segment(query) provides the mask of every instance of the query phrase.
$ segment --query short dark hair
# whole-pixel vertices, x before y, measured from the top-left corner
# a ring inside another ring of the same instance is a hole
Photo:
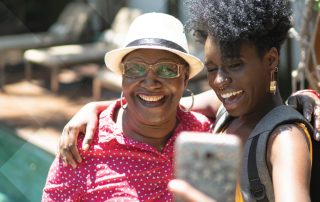
[[[287,0],[187,0],[186,2],[189,14],[189,19],[186,24],[186,29],[194,35],[198,40],[203,42],[208,36],[212,36],[216,43],[219,45],[222,56],[229,56],[229,54],[239,54],[241,44],[246,43],[251,43],[256,46],[259,54],[261,56],[268,50],[273,47],[279,49],[288,36],[288,32],[292,25],[291,15],[292,13]]]

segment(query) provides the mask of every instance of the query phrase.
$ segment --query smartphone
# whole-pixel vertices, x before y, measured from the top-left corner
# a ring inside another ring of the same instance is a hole
[[[219,202],[233,202],[235,199],[235,190],[241,164],[242,156],[242,152],[240,139],[233,135],[225,135],[200,132],[182,132],[178,137],[175,144],[175,172],[176,178],[185,180],[195,188]]]

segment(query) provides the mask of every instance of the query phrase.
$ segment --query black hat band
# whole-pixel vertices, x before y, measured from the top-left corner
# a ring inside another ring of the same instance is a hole
[[[187,51],[179,45],[171,41],[165,40],[166,39],[154,38],[143,38],[145,39],[140,39],[133,41],[126,46],[126,47],[137,46],[144,46],[142,45],[149,46],[162,46],[166,48],[176,49],[177,50],[182,52],[187,53]]]

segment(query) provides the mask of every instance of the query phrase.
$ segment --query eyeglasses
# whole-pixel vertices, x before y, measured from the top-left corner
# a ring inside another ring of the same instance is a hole
[[[147,74],[149,69],[153,69],[153,70],[158,77],[163,78],[176,78],[180,76],[180,69],[183,64],[180,64],[172,62],[161,62],[154,64],[148,64],[141,62],[125,62],[123,63],[122,64],[122,74],[127,77],[134,78],[138,78],[146,75]]]

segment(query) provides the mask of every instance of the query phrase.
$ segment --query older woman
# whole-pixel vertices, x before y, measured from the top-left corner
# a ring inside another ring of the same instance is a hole
[[[130,27],[124,47],[108,52],[105,57],[106,65],[113,71],[123,75],[122,85],[124,98],[116,101],[100,114],[98,129],[92,142],[92,146],[86,151],[80,150],[83,160],[76,169],[64,167],[61,160],[57,157],[51,166],[43,194],[42,201],[48,201],[172,201],[173,197],[167,188],[167,184],[173,177],[173,144],[179,131],[208,131],[211,123],[205,116],[191,112],[184,108],[179,106],[179,101],[187,85],[189,79],[196,75],[204,67],[200,60],[188,53],[187,41],[183,30],[183,26],[179,20],[169,15],[158,13],[149,13],[136,18]],[[77,141],[82,142],[84,137],[80,136]]]
[[[283,0],[266,1],[254,0],[189,0],[190,18],[187,27],[194,32],[205,45],[205,65],[208,72],[209,84],[216,93],[226,111],[225,120],[216,125],[215,132],[223,134],[234,134],[241,139],[244,147],[243,168],[241,172],[240,186],[235,201],[310,201],[309,188],[311,172],[311,155],[312,147],[310,139],[310,132],[306,127],[306,123],[290,109],[286,110],[278,89],[277,80],[277,74],[279,63],[280,47],[287,37],[291,24],[291,13],[287,1]],[[211,201],[183,182],[176,181],[169,185],[171,190],[179,195],[183,195],[188,202],[202,196],[202,201]],[[251,177],[256,170],[256,165],[260,176]],[[251,164],[251,154],[256,158],[255,163]],[[268,128],[269,124],[274,124],[274,128]],[[298,119],[290,119],[291,115]]]

